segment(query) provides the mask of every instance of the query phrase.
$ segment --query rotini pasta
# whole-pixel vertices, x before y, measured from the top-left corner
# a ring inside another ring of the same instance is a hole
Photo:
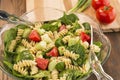
[[[30,74],[33,75],[37,73],[38,71],[38,67],[34,66],[31,66],[31,70]]]
[[[69,35],[67,36],[66,36],[62,39],[64,43],[67,43],[68,41],[71,37]]]
[[[31,46],[30,44],[26,39],[22,39],[21,43],[27,48],[32,48],[32,44]]]
[[[23,29],[18,29],[16,40],[18,40],[16,41],[20,40],[22,35],[24,31]]]
[[[51,39],[54,39],[54,33],[53,35],[52,31],[49,31],[45,33],[48,34]]]
[[[34,25],[35,28],[39,28],[43,25],[39,22],[36,22]]]
[[[64,56],[60,56],[62,57],[57,57],[57,59],[63,62],[65,62],[65,64],[71,64],[72,62],[70,61],[72,60]]]
[[[71,51],[71,53],[69,50],[65,50],[65,52],[63,52],[64,56],[69,57],[76,60],[78,57],[79,59],[79,54],[76,54]]]
[[[83,68],[79,66],[75,66],[70,64],[64,64],[66,65],[66,69],[79,70],[84,73],[85,72]]]
[[[28,67],[36,65],[36,62],[32,60],[23,60],[18,62],[16,63],[18,64],[14,64],[20,67]]]
[[[21,67],[16,64],[14,64],[13,69],[18,72],[24,75],[27,75],[28,74],[27,70],[22,67]]]
[[[79,36],[81,32],[84,32],[84,29],[77,29],[75,32],[75,34]]]
[[[15,47],[17,42],[15,41],[17,40],[12,40],[9,47],[8,51],[13,52],[13,51]]]
[[[59,80],[58,77],[58,73],[59,73],[56,69],[54,70],[53,70],[51,74],[52,80]]]
[[[36,42],[34,41],[30,41],[30,44],[31,46],[35,46]]]
[[[58,33],[58,37],[61,37],[65,35],[68,31],[69,30],[65,29],[63,30]]]

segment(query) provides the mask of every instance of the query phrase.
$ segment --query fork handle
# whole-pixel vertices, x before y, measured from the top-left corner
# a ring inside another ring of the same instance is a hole
[[[96,61],[94,65],[93,73],[95,74],[98,80],[113,80],[113,78],[106,73],[104,71],[102,67],[100,62],[98,61]]]

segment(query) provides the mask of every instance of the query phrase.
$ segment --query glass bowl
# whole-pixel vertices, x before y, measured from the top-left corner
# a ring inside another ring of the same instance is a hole
[[[109,39],[105,36],[101,30],[99,25],[88,16],[82,13],[78,14],[79,13],[75,13],[79,18],[81,23],[85,22],[89,22],[92,26],[94,31],[94,41],[98,41],[102,42],[103,46],[102,44],[102,49],[101,49],[99,57],[98,57],[102,64],[104,64],[109,57],[111,49],[111,45]],[[21,18],[32,22],[45,21],[54,20],[59,18],[63,16],[64,12],[64,11],[53,8],[39,8],[32,10],[29,12],[27,12],[21,16]],[[14,79],[18,80],[21,78],[16,77],[9,73],[7,71],[4,65],[3,64],[3,58],[4,46],[3,42],[4,32],[9,29],[15,26],[15,24],[11,24],[10,23],[3,25],[1,30],[0,31],[0,69],[4,72],[9,76],[13,78]],[[83,78],[83,80],[87,79],[91,74],[91,73],[89,74]]]

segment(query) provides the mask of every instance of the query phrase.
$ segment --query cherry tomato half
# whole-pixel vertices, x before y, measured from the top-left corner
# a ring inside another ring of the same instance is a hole
[[[30,34],[29,35],[29,39],[35,41],[35,42],[39,42],[41,39],[41,38],[37,31],[36,30],[32,30]]]
[[[99,7],[103,6],[106,6],[110,4],[109,0],[92,0],[92,6],[96,11]]]
[[[46,54],[48,56],[57,57],[58,55],[58,51],[57,47],[54,47],[51,51]]]
[[[116,16],[114,8],[111,6],[103,6],[99,8],[96,12],[96,16],[99,21],[103,23],[109,23],[113,22]]]
[[[47,67],[49,62],[47,59],[42,58],[38,58],[36,59],[37,65],[38,67],[43,70],[46,70]]]

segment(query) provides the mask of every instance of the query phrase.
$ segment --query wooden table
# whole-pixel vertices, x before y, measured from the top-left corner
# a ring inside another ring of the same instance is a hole
[[[114,80],[120,80],[120,32],[115,32],[117,33],[105,33],[106,36],[110,39],[112,47],[111,54],[109,58],[105,64],[103,66],[104,70],[114,78]],[[22,15],[26,10],[26,1],[24,0],[0,0],[0,9],[2,9],[14,14],[16,14],[18,16]],[[13,80],[13,79],[4,74],[0,69],[0,80]],[[96,80],[96,79],[94,75],[93,75],[87,80]],[[6,22],[0,21],[0,25],[4,24]]]

